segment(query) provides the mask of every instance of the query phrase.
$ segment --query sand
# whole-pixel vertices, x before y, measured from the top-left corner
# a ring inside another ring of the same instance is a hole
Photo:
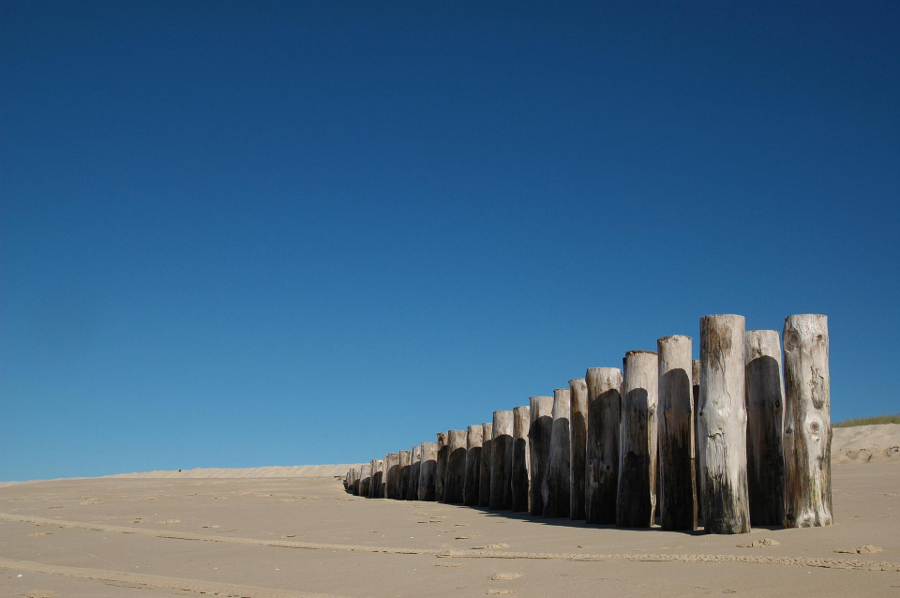
[[[870,426],[871,443],[864,440],[866,429],[835,430],[833,475],[835,526],[795,530],[754,528],[751,534],[725,536],[587,526],[583,523],[432,503],[373,500],[349,496],[334,476],[308,477],[309,471],[293,467],[293,477],[281,477],[262,468],[252,477],[246,477],[248,470],[216,470],[147,474],[8,485],[0,489],[0,596],[64,597],[246,596],[256,598],[291,596],[549,596],[564,593],[576,596],[683,596],[737,594],[747,596],[900,596],[900,459],[889,448],[900,444],[900,427]],[[874,457],[861,460],[862,448]]]

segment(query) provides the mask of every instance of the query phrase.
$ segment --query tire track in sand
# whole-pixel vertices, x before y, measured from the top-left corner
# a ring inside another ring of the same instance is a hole
[[[60,528],[119,533],[169,539],[300,549],[432,556],[443,558],[526,560],[560,560],[580,562],[622,561],[643,562],[726,563],[742,563],[768,565],[795,566],[863,571],[900,572],[900,563],[893,562],[850,559],[701,554],[603,554],[581,553],[540,553],[471,549],[457,550],[318,543],[284,540],[270,540],[163,530],[80,522],[46,518],[34,516],[0,513],[0,521],[20,522]]]
[[[77,579],[83,581],[93,581],[137,589],[169,589],[182,594],[187,592],[199,596],[216,596],[227,598],[343,598],[332,594],[311,593],[218,582],[96,569],[43,564],[38,562],[0,558],[0,569],[21,572],[56,575]]]

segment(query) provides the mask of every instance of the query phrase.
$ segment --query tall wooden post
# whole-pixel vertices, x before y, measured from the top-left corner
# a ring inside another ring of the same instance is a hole
[[[385,498],[397,499],[399,477],[399,453],[389,453],[385,458]]]
[[[600,524],[615,524],[619,458],[619,432],[621,415],[622,371],[617,368],[589,368],[586,373],[586,381],[588,389],[588,435],[586,465],[586,491],[585,514],[587,523]]]
[[[437,444],[433,442],[425,442],[421,444],[422,455],[419,473],[419,480],[417,492],[417,498],[421,501],[435,501],[435,489],[437,454]]]
[[[412,447],[411,454],[412,456],[409,473],[409,482],[406,497],[407,500],[417,500],[419,478],[421,465],[421,458],[422,454],[421,445],[416,445]]]
[[[569,388],[554,389],[553,419],[550,443],[550,454],[547,480],[547,490],[544,508],[544,517],[569,517],[570,499],[570,461],[571,439],[570,416],[571,400]]]
[[[692,388],[692,339],[687,336],[677,335],[658,339],[658,451],[659,457],[658,470],[661,525],[664,530],[693,530],[697,527],[694,459],[695,451]]]
[[[412,457],[412,452],[404,449],[399,452],[399,460],[397,486],[397,495],[394,497],[399,500],[406,500],[410,483],[410,469]]]
[[[747,425],[744,348],[744,316],[726,314],[705,316],[700,320],[701,336],[700,358],[701,364],[701,382],[699,411],[700,467],[702,477],[704,526],[706,532],[723,534],[746,533],[750,531],[749,505],[747,482],[746,430]]]
[[[655,506],[657,439],[658,370],[657,354],[650,351],[631,351],[626,353],[621,414],[619,476],[617,492],[616,523],[617,527],[647,528],[652,526]]]
[[[750,526],[780,526],[784,524],[784,457],[783,444],[784,422],[784,388],[782,376],[781,345],[778,332],[771,330],[745,331],[747,430],[747,465]]]
[[[368,497],[369,495],[369,487],[371,479],[371,464],[362,464],[360,471],[359,496]]]
[[[443,491],[443,502],[450,504],[460,504],[464,502],[465,467],[466,461],[466,430],[448,430],[448,454]]]
[[[372,459],[371,462],[373,474],[372,475],[372,480],[370,486],[370,498],[383,498],[384,494],[383,485],[383,468],[384,464],[382,459]]]
[[[492,458],[490,488],[490,509],[511,509],[511,499],[512,495],[511,482],[513,451],[513,411],[494,411],[492,429],[493,435],[491,448],[492,452]]]
[[[441,432],[437,434],[437,463],[435,475],[435,500],[439,502],[443,502],[443,488],[447,463],[447,459],[449,454],[448,445],[448,438],[446,432]]]
[[[482,423],[482,441],[481,460],[479,468],[479,497],[478,504],[482,507],[490,507],[490,502],[491,467],[493,457],[492,452],[492,447],[493,423]]]
[[[785,525],[789,527],[805,527],[824,526],[833,524],[831,473],[831,453],[832,433],[830,409],[829,336],[826,315],[800,314],[787,317],[783,331],[785,376],[785,422],[784,445],[785,469]]]
[[[514,433],[513,464],[511,478],[511,505],[513,511],[528,511],[529,503],[529,448],[528,437],[531,423],[529,406],[518,406],[513,409],[514,421]]]
[[[554,398],[550,396],[532,396],[530,400],[530,411],[531,423],[529,435],[530,462],[531,468],[530,505],[530,514],[543,516],[546,493],[548,489],[547,478],[549,468],[550,450],[553,420],[552,415]]]
[[[571,435],[570,458],[570,518],[576,520],[582,520],[586,518],[585,512],[586,490],[585,484],[588,430],[588,393],[586,380],[583,378],[569,380],[569,386],[571,402]]]
[[[698,526],[702,524],[703,509],[702,508],[703,502],[702,498],[703,494],[702,476],[700,474],[700,470],[699,429],[698,420],[700,393],[700,360],[692,360],[692,396],[694,403],[693,421],[694,433],[694,452],[695,486],[697,494],[697,516]]]
[[[466,446],[465,476],[464,493],[464,504],[470,506],[478,505],[479,501],[479,488],[483,438],[483,425],[471,425],[467,427]]]

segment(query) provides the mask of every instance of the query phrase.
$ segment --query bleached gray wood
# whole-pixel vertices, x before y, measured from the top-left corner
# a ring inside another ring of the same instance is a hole
[[[570,413],[570,426],[571,430],[570,447],[570,518],[574,520],[585,520],[585,508],[586,492],[585,483],[588,429],[588,394],[586,380],[582,378],[569,380],[570,398],[571,402]]]
[[[571,442],[570,413],[571,403],[570,392],[568,388],[554,389],[553,419],[550,446],[549,466],[546,481],[547,489],[543,516],[548,517],[569,517],[570,499],[570,458]]]
[[[449,455],[447,432],[439,432],[437,435],[437,463],[435,475],[435,500],[439,502],[443,502],[443,489],[446,473],[447,459]]]
[[[587,523],[600,524],[614,524],[615,520],[619,459],[619,434],[621,414],[621,398],[623,378],[621,369],[604,367],[602,368],[589,368],[586,373],[586,381],[588,389],[588,435],[586,465],[586,491],[585,514]]]
[[[619,473],[617,492],[616,523],[617,527],[647,528],[652,526],[655,506],[657,438],[658,364],[657,354],[650,351],[631,351],[626,353],[621,413]]]
[[[814,527],[833,525],[831,473],[831,455],[832,429],[830,415],[829,336],[826,316],[815,314],[800,314],[787,317],[784,325],[785,419],[784,450],[786,477],[785,525],[789,527]]]
[[[512,411],[493,411],[492,436],[492,455],[490,489],[490,508],[506,510],[511,508],[511,501],[512,495],[511,482],[513,451],[513,436],[514,428]]]
[[[493,423],[482,423],[482,439],[481,461],[479,469],[480,473],[479,486],[479,498],[478,505],[484,507],[489,507],[490,502],[491,467],[493,458],[492,451],[492,437]]]
[[[417,498],[421,501],[435,501],[435,486],[437,459],[437,444],[433,442],[425,442],[421,444],[422,455],[419,473],[419,481],[417,491]]]
[[[370,486],[370,498],[384,498],[383,479],[383,469],[384,465],[382,459],[372,459],[371,462],[373,472],[372,479]]]
[[[464,502],[465,467],[466,461],[466,430],[448,430],[448,452],[443,491],[443,502],[450,504],[460,504]]]
[[[703,316],[700,321],[701,337],[700,357],[701,365],[701,380],[698,430],[700,449],[699,462],[702,479],[704,528],[707,533],[729,534],[750,532],[750,524],[747,479],[746,431],[747,427],[744,346],[744,316],[729,314]]]
[[[530,414],[531,422],[529,436],[530,468],[531,475],[530,494],[530,514],[543,516],[546,493],[548,489],[547,476],[549,469],[550,450],[553,419],[552,415],[554,398],[550,396],[532,396],[530,400]]]
[[[394,497],[399,500],[406,500],[410,482],[410,469],[412,457],[412,452],[404,449],[399,452],[399,461],[397,485],[397,495]]]
[[[362,464],[360,470],[359,496],[368,497],[370,493],[369,487],[371,480],[371,464]]]
[[[513,511],[528,511],[529,499],[529,464],[530,458],[528,437],[531,423],[529,406],[518,406],[513,409],[514,422],[513,439],[514,439],[512,472],[511,477],[511,505]]]
[[[396,499],[398,493],[400,472],[399,461],[399,453],[389,453],[385,458],[385,498]]]
[[[694,530],[696,526],[695,449],[692,389],[692,338],[687,336],[675,335],[658,339],[658,467],[660,518],[660,526],[666,530]]]
[[[747,427],[747,465],[750,526],[780,526],[784,524],[784,453],[783,448],[784,426],[784,387],[782,375],[781,346],[779,332],[772,330],[745,331]]]
[[[474,506],[479,504],[480,470],[481,466],[483,436],[483,425],[471,425],[467,427],[466,444],[465,478],[464,491],[464,504],[470,506]]]
[[[417,500],[418,488],[421,464],[421,458],[422,454],[421,445],[416,445],[412,447],[411,453],[412,455],[409,474],[409,482],[406,496],[407,500]]]

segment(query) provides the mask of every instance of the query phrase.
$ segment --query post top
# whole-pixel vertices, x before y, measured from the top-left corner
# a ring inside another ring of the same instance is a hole
[[[626,357],[628,356],[642,354],[650,354],[656,356],[658,352],[646,350],[632,350],[634,351],[630,351],[626,352]]]
[[[692,337],[685,335],[671,335],[667,336],[661,337],[657,339],[657,343],[675,339],[682,340],[682,339],[690,341],[692,340]]]

